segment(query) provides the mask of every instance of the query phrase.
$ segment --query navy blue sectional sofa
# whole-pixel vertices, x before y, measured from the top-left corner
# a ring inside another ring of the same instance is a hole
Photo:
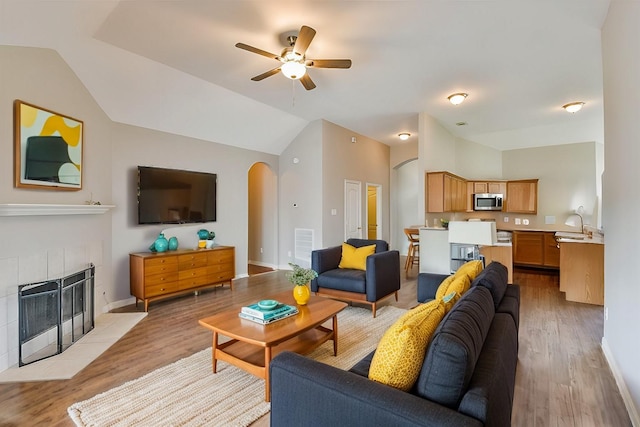
[[[470,289],[460,299],[440,323],[429,344],[419,377],[412,390],[406,392],[369,380],[368,373],[373,351],[347,372],[286,351],[274,358],[270,366],[271,396],[271,426],[445,426],[510,426],[514,391],[517,359],[520,293],[518,285],[508,285],[506,267],[493,262],[474,280]],[[434,299],[437,287],[431,283],[443,279],[428,274],[418,281],[419,294],[422,286],[424,300]]]

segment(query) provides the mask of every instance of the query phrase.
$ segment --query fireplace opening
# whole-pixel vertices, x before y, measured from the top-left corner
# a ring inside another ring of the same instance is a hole
[[[19,305],[19,367],[61,353],[94,328],[94,281],[95,267],[91,263],[88,268],[61,278],[19,286],[18,297]]]

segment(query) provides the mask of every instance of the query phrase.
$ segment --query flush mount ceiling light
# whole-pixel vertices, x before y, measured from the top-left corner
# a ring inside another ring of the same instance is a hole
[[[574,113],[580,111],[585,103],[583,102],[573,102],[563,105],[562,108],[564,109],[568,112],[570,113]]]
[[[466,93],[455,93],[447,97],[447,99],[454,105],[458,105],[462,103],[466,98],[469,95]]]
[[[402,132],[404,133],[399,133],[398,136],[402,141],[406,141],[411,135],[410,133]]]

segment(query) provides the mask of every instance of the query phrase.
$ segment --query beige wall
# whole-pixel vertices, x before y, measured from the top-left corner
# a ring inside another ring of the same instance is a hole
[[[163,167],[217,173],[217,222],[173,227],[169,235],[177,235],[181,247],[197,247],[196,231],[202,227],[216,232],[216,244],[236,246],[236,275],[247,274],[248,250],[248,171],[255,162],[264,162],[277,170],[277,156],[257,152],[132,126],[112,123],[113,145],[113,202],[120,207],[113,213],[113,251],[114,277],[118,300],[129,297],[128,253],[138,251],[146,251],[159,232],[168,227],[161,225],[137,225],[136,206],[136,169],[138,165]]]
[[[327,121],[322,121],[322,224],[322,233],[323,247],[341,244],[344,240],[344,180],[360,181],[362,185],[361,203],[362,209],[362,226],[366,227],[366,183],[382,185],[382,218],[378,219],[382,229],[382,239],[388,241],[390,234],[389,226],[390,222],[389,203],[390,151],[389,146],[351,131]],[[331,209],[336,209],[337,215],[331,215]],[[351,143],[353,135],[356,137],[357,143]],[[363,238],[367,232],[363,230]]]
[[[323,248],[322,223],[323,210],[322,203],[323,186],[322,175],[323,162],[322,149],[322,121],[314,121],[307,126],[291,143],[279,157],[279,214],[278,218],[279,230],[279,263],[281,268],[289,268],[288,262],[301,263],[295,259],[295,228],[314,230],[314,248]]]
[[[637,327],[640,323],[638,271],[634,254],[640,237],[640,230],[637,225],[637,214],[640,210],[640,193],[636,190],[640,179],[640,124],[636,102],[640,84],[640,2],[613,0],[611,4],[602,32],[604,82],[605,168],[603,191],[603,225],[605,233],[605,311],[603,349],[609,362],[634,425],[640,426],[640,370],[638,364],[640,342],[637,338]]]
[[[464,177],[469,180],[478,179],[500,179],[504,176],[503,171],[503,165],[502,152],[492,148],[457,137],[455,145],[456,174]]]

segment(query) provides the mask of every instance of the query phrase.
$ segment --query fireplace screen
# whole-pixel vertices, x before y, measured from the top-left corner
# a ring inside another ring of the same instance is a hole
[[[94,328],[94,277],[95,267],[91,263],[88,268],[65,277],[48,281],[20,286],[18,295],[19,301],[19,367],[60,353]]]

